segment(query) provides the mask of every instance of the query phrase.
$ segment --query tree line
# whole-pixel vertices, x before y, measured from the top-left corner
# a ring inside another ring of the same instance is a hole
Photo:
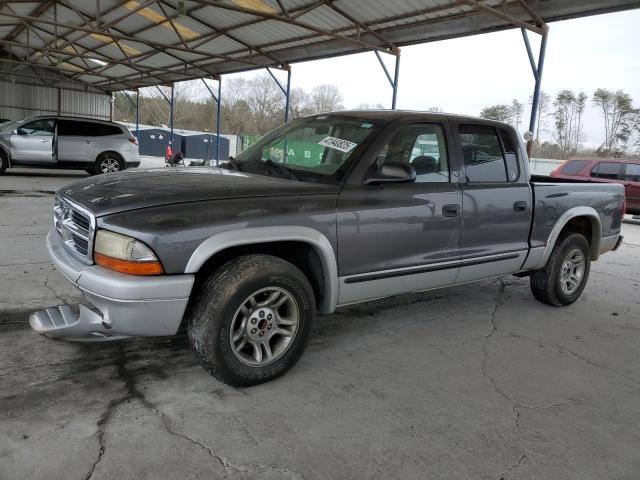
[[[577,155],[596,155],[606,157],[620,157],[640,154],[640,108],[636,108],[632,97],[622,90],[615,91],[604,88],[597,88],[590,97],[584,92],[576,92],[566,89],[559,91],[553,96],[543,91],[540,94],[534,138],[533,156],[564,159]],[[484,108],[480,112],[480,117],[511,123],[520,132],[524,105],[515,98],[511,104],[499,104]],[[602,136],[600,146],[594,149],[584,148],[584,113],[589,100],[601,117]],[[551,140],[542,140],[541,132],[551,133]]]
[[[252,134],[261,135],[284,123],[285,96],[269,74],[264,73],[250,79],[236,78],[225,80],[222,86],[221,119],[221,132],[229,134]],[[202,83],[193,81],[174,84],[174,128],[179,129],[216,131],[216,103]],[[343,97],[336,85],[324,84],[314,87],[310,92],[300,88],[293,88],[290,93],[290,119],[312,114],[343,109]],[[145,89],[140,91],[139,123],[159,126],[169,126],[169,103],[157,89]],[[135,122],[135,94],[128,97],[122,92],[116,92],[114,96],[114,117],[115,121]],[[359,108],[383,108],[378,105],[371,106],[364,104]],[[169,90],[165,88],[162,92],[169,98]],[[209,85],[216,94],[217,90]]]

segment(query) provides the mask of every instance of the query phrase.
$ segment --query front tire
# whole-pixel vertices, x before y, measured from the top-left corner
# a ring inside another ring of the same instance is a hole
[[[559,307],[572,304],[580,297],[586,285],[590,270],[590,254],[588,241],[583,235],[574,233],[562,238],[557,242],[547,263],[544,268],[533,272],[530,277],[530,284],[533,295],[538,300],[549,305]]]
[[[250,386],[269,381],[283,374],[295,365],[307,346],[315,313],[315,297],[308,279],[297,267],[279,258],[261,254],[253,254],[240,257],[227,263],[214,272],[202,285],[187,315],[188,336],[192,349],[205,369],[218,380],[233,386]]]

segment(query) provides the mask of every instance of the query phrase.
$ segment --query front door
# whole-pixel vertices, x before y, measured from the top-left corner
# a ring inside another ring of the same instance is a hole
[[[463,200],[463,222],[460,247],[463,263],[456,284],[516,272],[521,268],[528,252],[528,242],[532,213],[532,197],[527,175],[519,168],[517,142],[508,130],[488,125],[477,125],[461,124],[457,126],[460,152],[463,160],[462,184]]]
[[[17,128],[16,133],[12,134],[10,139],[12,160],[18,161],[21,163],[46,164],[53,164],[55,160],[53,143],[54,139],[55,120],[48,118],[40,118],[24,124]]]
[[[402,293],[450,285],[455,280],[459,266],[460,254],[459,250],[462,199],[459,187],[450,181],[450,172],[454,171],[448,154],[444,123],[413,123],[402,125],[378,151],[370,171],[377,170],[387,162],[410,162],[416,170],[416,182],[367,185],[359,182],[345,186],[338,199],[338,252],[340,284],[340,305]]]

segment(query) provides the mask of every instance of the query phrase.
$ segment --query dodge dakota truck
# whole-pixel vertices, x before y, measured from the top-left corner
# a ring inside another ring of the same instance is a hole
[[[193,351],[206,370],[221,381],[240,387],[271,380],[291,368],[306,348],[315,314],[331,314],[337,307],[394,295],[456,285],[508,274],[530,277],[532,294],[543,303],[558,307],[573,304],[583,293],[592,261],[621,245],[621,221],[625,210],[624,187],[619,185],[530,177],[527,154],[514,129],[506,124],[462,116],[394,111],[354,111],[308,116],[281,126],[220,167],[180,167],[172,169],[140,169],[87,178],[60,190],[55,197],[52,228],[47,237],[47,248],[56,267],[83,292],[86,301],[77,307],[64,305],[33,313],[29,323],[34,330],[47,335],[80,340],[113,340],[126,337],[174,335],[184,324]]]

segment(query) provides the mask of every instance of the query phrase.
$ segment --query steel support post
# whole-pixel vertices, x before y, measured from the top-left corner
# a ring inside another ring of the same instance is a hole
[[[139,89],[137,89],[136,92],[136,133],[135,135],[139,145],[139,114],[140,98]]]
[[[218,93],[216,105],[216,166],[220,165],[219,164],[220,138],[220,130],[221,108],[221,77],[218,77]]]
[[[123,93],[128,101],[135,109],[135,116],[136,120],[135,121],[136,125],[135,134],[136,139],[138,139],[139,129],[139,91],[136,91],[136,102],[134,103],[127,92],[123,90],[122,94]]]
[[[213,99],[216,105],[216,166],[220,165],[219,164],[219,149],[220,129],[221,107],[221,78],[222,77],[218,76],[213,79],[218,81],[218,91],[216,96],[209,86],[202,77],[201,80]]]
[[[287,70],[287,83],[285,97],[285,108],[284,117],[285,123],[288,123],[289,116],[290,102],[290,93],[291,73],[291,69],[290,66]]]
[[[393,87],[392,105],[392,109],[395,110],[396,106],[398,87],[400,68],[400,51],[398,48],[395,63],[395,69]]]
[[[396,108],[398,86],[400,70],[400,48],[394,48],[392,53],[395,55],[395,65],[394,74],[393,78],[392,78],[388,69],[381,57],[380,53],[376,50],[374,52],[387,78],[392,89],[392,101],[391,108],[395,110]]]
[[[285,104],[284,119],[286,124],[289,118],[290,98],[291,69],[290,65],[284,65],[283,67],[287,72],[287,82],[286,87],[277,79],[269,67],[265,67],[267,71],[284,95],[285,97]]]
[[[173,152],[174,148],[174,83],[171,83],[170,104],[170,113],[169,117],[170,127],[170,141],[169,143],[171,147],[173,155],[174,155],[178,152]]]
[[[542,28],[543,28],[540,47],[537,64],[536,64],[528,37],[527,31],[522,27],[521,31],[534,77],[535,81],[534,91],[532,101],[531,113],[529,125],[529,131],[532,136],[527,142],[527,155],[531,157],[533,142],[533,134],[535,130],[538,110],[542,76],[546,51],[548,32],[548,27],[545,23]]]

